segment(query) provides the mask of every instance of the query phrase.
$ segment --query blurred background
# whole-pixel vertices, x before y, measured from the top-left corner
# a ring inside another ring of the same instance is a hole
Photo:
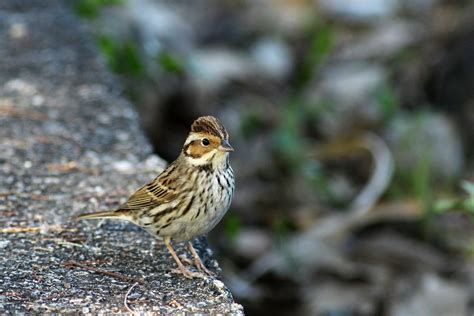
[[[140,113],[142,124],[158,155],[170,161],[177,156],[191,123],[197,116],[211,114],[220,118],[229,131],[235,151],[231,159],[237,178],[237,191],[231,209],[222,222],[210,235],[210,242],[220,262],[226,283],[249,315],[472,315],[474,311],[474,145],[474,6],[472,1],[424,0],[168,0],[79,0],[75,6],[76,13],[85,20],[111,70],[120,78],[127,95]]]

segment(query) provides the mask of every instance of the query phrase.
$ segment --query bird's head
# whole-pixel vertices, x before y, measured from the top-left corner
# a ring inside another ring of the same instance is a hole
[[[191,127],[191,131],[186,140],[182,150],[182,153],[187,161],[193,165],[198,166],[211,165],[218,168],[225,166],[228,162],[228,156],[230,151],[234,151],[229,142],[229,137],[227,131],[218,119],[212,116],[202,116],[194,121]]]

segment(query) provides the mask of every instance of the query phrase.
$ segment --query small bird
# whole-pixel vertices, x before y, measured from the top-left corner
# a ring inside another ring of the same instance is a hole
[[[126,220],[132,222],[157,237],[162,238],[168,250],[175,261],[181,273],[188,278],[203,275],[189,270],[184,266],[174,250],[171,242],[187,242],[197,268],[202,272],[212,275],[202,262],[192,244],[191,240],[210,231],[222,218],[230,206],[235,186],[234,174],[229,162],[229,152],[233,151],[227,131],[218,119],[212,116],[203,116],[195,120],[191,126],[191,130],[177,159],[173,162],[151,182],[142,187],[129,197],[128,201],[121,205],[116,210],[80,215],[76,219],[101,219],[108,218]]]

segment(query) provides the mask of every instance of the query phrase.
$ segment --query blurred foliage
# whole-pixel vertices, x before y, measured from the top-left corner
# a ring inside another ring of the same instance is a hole
[[[386,123],[392,119],[397,112],[400,107],[400,103],[393,89],[390,85],[386,84],[379,87],[376,92],[375,97],[380,108],[383,117],[383,121]]]
[[[319,71],[320,67],[332,51],[335,40],[335,34],[331,26],[327,25],[323,25],[319,23],[316,23],[308,29],[308,41],[310,44],[308,51],[307,51],[300,71],[297,80],[297,88],[305,87],[308,82],[312,80],[315,74]]]
[[[320,103],[316,104],[307,104],[299,99],[299,95],[295,95],[295,99],[279,109],[279,115],[280,119],[273,131],[274,147],[278,158],[285,168],[295,171],[301,170],[300,168],[304,166],[308,160],[307,151],[309,147],[309,139],[306,132],[307,127],[316,122],[321,112],[327,110],[327,104]],[[256,122],[258,119],[254,119]]]
[[[227,239],[231,241],[232,242],[234,242],[240,233],[241,231],[242,225],[241,220],[236,214],[236,212],[232,212],[230,211],[226,217],[225,224],[225,230],[227,237]]]
[[[395,198],[400,198],[410,196],[418,198],[421,201],[428,203],[431,195],[431,191],[435,184],[435,180],[431,176],[433,150],[429,143],[419,143],[419,138],[412,136],[419,133],[419,128],[422,124],[422,121],[426,119],[426,110],[421,110],[411,115],[416,118],[416,123],[411,125],[403,134],[403,138],[400,141],[406,151],[413,154],[409,158],[414,161],[410,164],[412,168],[397,166],[394,178],[388,190],[388,195]],[[425,209],[429,206],[424,203]],[[390,104],[392,101],[388,101]]]
[[[106,58],[108,65],[113,72],[120,74],[124,74],[134,76],[140,76],[144,75],[144,70],[145,68],[141,60],[138,48],[136,46],[133,42],[120,43],[105,35],[99,36],[99,48]]]
[[[291,222],[288,218],[284,217],[280,217],[276,218],[273,224],[273,230],[276,236],[276,240],[279,246],[284,248],[285,246],[286,248],[286,242],[291,233],[292,230],[291,225],[292,227]]]
[[[430,157],[431,157],[430,153],[425,153],[425,155],[420,159],[417,167],[413,171],[411,180],[412,182],[412,187],[416,198],[422,202],[423,212],[423,216],[422,221],[424,224],[425,229],[430,229],[430,225],[431,225],[434,218],[433,207],[433,189],[434,183],[432,182],[431,171]]]
[[[249,108],[251,109],[245,113],[242,118],[240,126],[240,130],[241,134],[244,138],[244,139],[248,140],[252,138],[252,136],[256,135],[257,133],[263,125],[263,113],[257,109],[261,109],[257,106]]]
[[[97,37],[100,50],[105,57],[108,65],[111,70],[116,73],[135,77],[144,75],[145,67],[140,53],[136,43],[131,41],[121,42],[116,40],[112,37],[103,34]],[[109,6],[119,5],[123,4],[126,0],[81,0],[75,5],[75,10],[78,15],[84,18],[93,19],[98,17],[102,8]]]
[[[185,73],[185,69],[183,65],[181,60],[171,54],[166,52],[161,52],[163,53],[158,54],[157,59],[158,64],[160,65],[163,70],[167,72],[167,73],[180,75]]]
[[[101,9],[106,6],[119,5],[124,3],[124,0],[81,0],[76,4],[75,9],[76,13],[80,16],[84,18],[92,19],[96,18],[99,14]]]
[[[317,125],[318,117],[323,114],[327,114],[334,110],[333,105],[328,102],[322,101],[312,104],[305,103],[296,98],[294,101],[280,108],[279,113],[281,119],[272,132],[274,143],[275,160],[277,158],[279,165],[279,170],[288,176],[302,179],[306,182],[308,187],[312,188],[317,199],[335,206],[341,206],[345,204],[345,201],[340,201],[329,184],[329,176],[320,162],[313,157],[312,152],[317,146],[309,135],[309,130],[313,129]],[[254,121],[258,122],[258,118],[254,118]]]
[[[278,156],[285,167],[294,170],[300,168],[304,160],[304,154],[307,141],[305,139],[303,131],[305,116],[304,107],[299,102],[295,102],[286,106],[281,109],[281,117],[285,119],[280,120],[279,124],[275,130],[275,148],[278,152]]]
[[[462,188],[468,196],[463,197],[438,199],[433,206],[433,212],[436,214],[442,214],[448,211],[459,211],[467,213],[474,216],[474,183],[465,181],[460,184]]]
[[[335,207],[343,207],[346,201],[341,201],[341,199],[337,197],[329,183],[329,175],[325,171],[321,163],[315,160],[308,160],[303,169],[303,175],[305,180],[309,183],[311,187],[315,192],[318,197],[318,199]]]

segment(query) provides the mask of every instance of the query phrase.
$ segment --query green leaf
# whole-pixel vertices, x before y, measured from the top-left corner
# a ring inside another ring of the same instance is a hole
[[[301,87],[305,86],[313,77],[314,73],[317,72],[322,64],[331,52],[334,46],[334,40],[335,34],[333,30],[330,26],[317,24],[310,29],[310,40],[311,44],[308,51],[298,78],[298,86]]]
[[[167,72],[173,74],[182,74],[186,71],[184,71],[184,67],[178,58],[168,53],[163,52],[159,54],[157,60],[161,67]]]
[[[106,6],[117,5],[122,4],[125,0],[81,0],[76,4],[75,9],[76,13],[80,16],[84,18],[93,19],[98,16],[101,9]]]
[[[386,85],[383,85],[377,89],[375,97],[376,97],[378,105],[381,107],[382,115],[385,121],[389,120],[395,115],[397,110],[399,107],[399,102],[392,88]]]
[[[226,234],[229,240],[234,241],[240,233],[241,231],[241,227],[242,227],[240,218],[233,214],[229,214],[225,222],[225,228]]]
[[[116,42],[111,38],[105,35],[99,36],[99,46],[107,61],[109,67],[113,72],[121,74],[128,74],[134,76],[144,75],[144,66],[141,61],[141,57],[135,44],[131,42],[121,43]]]

